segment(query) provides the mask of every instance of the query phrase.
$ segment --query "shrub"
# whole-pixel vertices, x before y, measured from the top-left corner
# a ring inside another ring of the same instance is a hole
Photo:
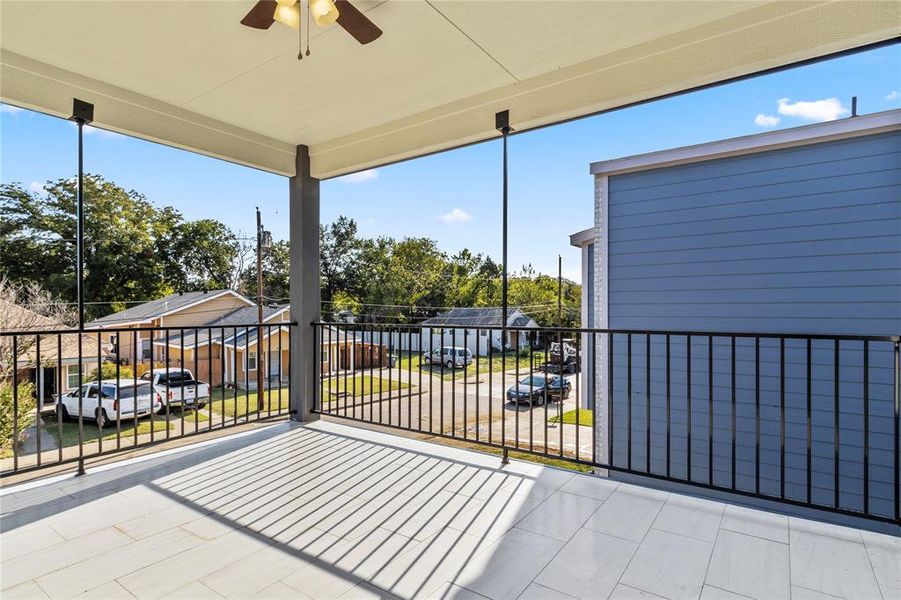
[[[18,385],[18,408],[14,425],[13,387],[9,384],[0,383],[0,454],[5,455],[12,451],[14,430],[18,428],[18,438],[15,443],[21,443],[26,437],[25,431],[30,427],[34,420],[36,403],[34,392],[34,385],[30,383],[23,383]]]
[[[100,371],[100,379],[116,379],[116,364],[111,362],[105,362],[101,364]],[[133,372],[131,368],[126,366],[120,365],[119,368],[119,379],[133,379]],[[98,369],[95,368],[87,377],[86,382],[96,381],[98,376]]]

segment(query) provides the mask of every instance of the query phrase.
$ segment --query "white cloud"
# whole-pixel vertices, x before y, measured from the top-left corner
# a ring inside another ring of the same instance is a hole
[[[12,105],[4,104],[0,104],[0,109],[3,113],[14,114],[22,113],[24,109]]]
[[[754,123],[761,127],[773,127],[779,124],[780,118],[776,116],[768,115],[760,113],[755,116]]]
[[[455,208],[450,212],[439,216],[439,219],[445,223],[452,224],[471,221],[472,220],[472,216],[459,208]]]
[[[341,177],[340,179],[348,183],[358,183],[367,182],[378,178],[378,170],[374,169],[367,170],[354,173]]]
[[[885,96],[885,100],[888,101],[893,101],[898,100],[901,96],[901,95],[898,90],[892,90],[889,94]]]
[[[29,186],[30,190],[35,193],[45,193],[44,185],[36,181],[32,181]]]
[[[840,117],[848,115],[850,111],[835,97],[825,99],[812,101],[800,101],[792,102],[787,98],[782,98],[777,101],[779,115],[797,117],[804,120],[818,122],[835,120]]]
[[[121,134],[111,131],[91,126],[87,126],[84,130],[85,135],[96,135],[101,138],[108,139],[112,139],[116,138],[121,137]]]

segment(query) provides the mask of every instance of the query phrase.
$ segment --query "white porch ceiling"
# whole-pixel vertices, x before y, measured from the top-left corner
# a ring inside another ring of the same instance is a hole
[[[0,100],[60,116],[69,116],[73,95],[96,104],[95,125],[287,175],[293,175],[295,144],[309,145],[314,176],[329,177],[492,137],[495,111],[510,108],[512,126],[522,130],[889,39],[901,33],[901,4],[895,1],[775,2],[752,1],[353,0],[385,33],[379,40],[362,47],[338,27],[312,28],[311,56],[297,62],[297,32],[277,23],[265,33],[238,24],[255,1],[45,1],[1,0],[0,5]]]

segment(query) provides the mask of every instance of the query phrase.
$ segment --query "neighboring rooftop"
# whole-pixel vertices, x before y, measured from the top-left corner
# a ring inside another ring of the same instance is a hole
[[[145,323],[152,319],[164,316],[184,309],[195,304],[229,294],[233,295],[246,301],[250,306],[252,302],[232,290],[227,289],[215,290],[177,293],[169,295],[163,298],[143,303],[113,314],[105,316],[88,323],[86,327],[96,327],[120,325],[134,323]]]
[[[433,326],[447,326],[451,325],[463,327],[496,326],[503,325],[501,318],[503,308],[493,307],[484,307],[482,308],[455,308],[423,321],[420,325]],[[532,319],[519,308],[515,307],[510,307],[507,312],[508,318],[506,326],[523,327],[530,326]]]

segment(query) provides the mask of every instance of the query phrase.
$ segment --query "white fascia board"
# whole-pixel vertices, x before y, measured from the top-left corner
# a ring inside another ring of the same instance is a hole
[[[846,118],[839,120],[782,130],[756,134],[712,142],[597,162],[591,164],[590,173],[594,175],[614,175],[756,153],[881,133],[901,129],[901,108],[873,114]]]

